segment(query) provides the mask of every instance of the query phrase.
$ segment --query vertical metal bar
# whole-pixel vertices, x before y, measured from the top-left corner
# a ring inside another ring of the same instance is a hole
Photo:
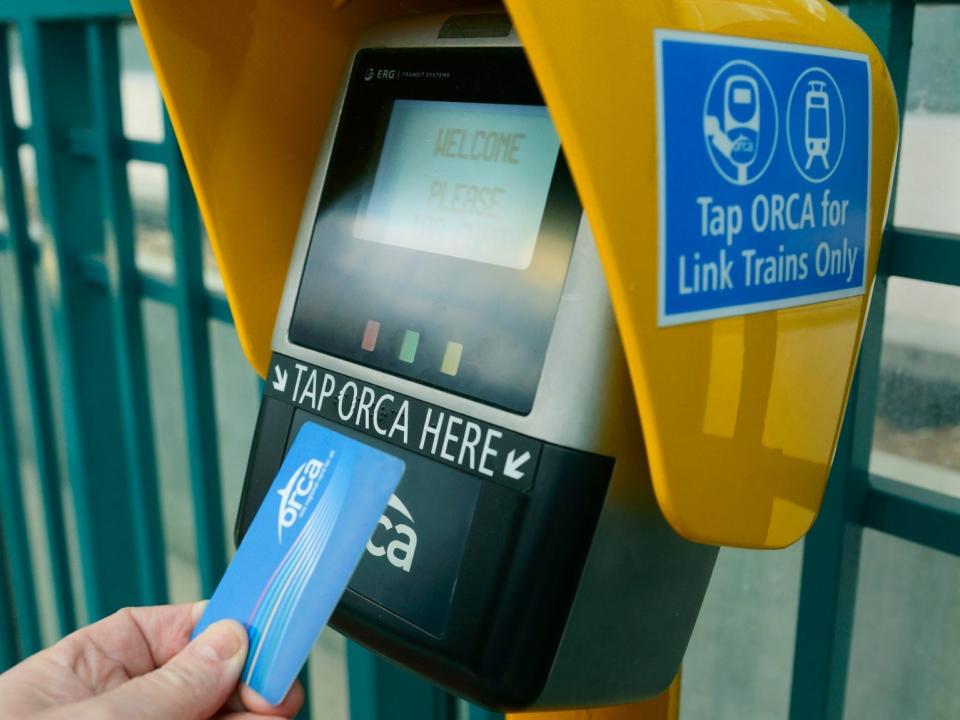
[[[458,716],[458,702],[456,698],[406,670],[394,665],[352,642],[348,642],[347,654],[350,713],[351,720],[456,720]]]
[[[466,716],[463,720],[504,720],[505,716],[501,713],[488,710],[469,704]]]
[[[820,515],[805,542],[797,629],[790,717],[796,720],[812,718],[841,719],[843,715],[850,648],[852,636],[862,533],[862,515],[868,484],[868,471],[876,404],[886,292],[885,257],[890,248],[888,243],[882,253],[856,374],[850,396],[847,413]],[[912,0],[851,0],[849,15],[865,29],[884,56],[893,80],[902,119],[905,102],[912,38],[914,7]]]
[[[353,642],[347,641],[347,659],[349,706],[349,715],[352,720],[378,720],[379,716],[380,699],[377,684],[377,661],[376,656]]]
[[[175,293],[184,398],[188,459],[196,531],[201,590],[205,597],[212,593],[226,565],[225,540],[216,427],[206,295],[203,278],[201,233],[196,203],[169,119],[165,116],[165,138],[164,143],[169,186],[169,219],[172,236],[176,274]]]
[[[913,29],[916,5],[913,0],[850,0],[850,16],[869,36],[877,46],[884,58],[892,80],[897,101],[901,125],[903,120],[906,106],[907,90],[913,40]],[[888,213],[888,222],[892,222],[892,213]]]
[[[125,463],[116,443],[124,434],[114,353],[103,351],[115,342],[109,290],[86,282],[79,268],[84,256],[103,252],[103,236],[96,162],[71,153],[66,138],[76,131],[90,130],[92,122],[88,60],[83,26],[76,23],[41,23],[27,20],[20,26],[33,120],[31,134],[36,152],[39,196],[44,219],[41,262],[57,347],[57,370],[61,381],[65,448],[76,521],[87,612],[95,618],[140,601],[135,552],[129,538],[135,537]]]
[[[20,479],[18,452],[2,332],[0,332],[0,539],[3,543],[5,568],[4,580],[9,583],[10,597],[15,622],[2,631],[19,638],[19,648],[23,655],[33,654],[41,647],[40,630],[29,543]]]
[[[12,607],[10,578],[6,561],[7,553],[4,543],[3,518],[0,516],[0,674],[16,663],[19,658],[19,653],[15,633],[16,621]]]
[[[153,438],[142,317],[141,313],[131,204],[125,164],[118,154],[123,138],[119,81],[120,72],[116,20],[98,20],[87,23],[87,39],[100,195],[103,202],[105,250],[115,331],[114,348],[118,370],[117,379],[122,413],[123,443],[131,492],[135,534],[132,539],[135,545],[142,600],[152,605],[167,601],[167,585],[154,444]]]
[[[6,32],[0,32],[0,168],[4,181],[4,197],[9,223],[9,237],[16,280],[9,292],[18,294],[21,320],[20,329],[30,410],[31,428],[47,538],[58,630],[63,635],[77,627],[64,526],[64,516],[60,485],[61,472],[56,440],[51,392],[47,373],[41,321],[40,302],[35,273],[35,250],[28,234],[28,223],[22,176],[19,163],[17,139],[19,135],[14,120],[10,82],[8,38]]]
[[[299,674],[299,679],[304,691],[304,700],[302,708],[295,718],[298,720],[309,720],[312,716],[312,698],[310,678],[310,671],[312,662],[309,658]]]
[[[855,408],[864,395],[860,388],[865,380],[865,366],[871,364],[864,354],[852,388],[849,407],[818,519],[805,540],[797,623],[790,709],[790,720],[810,720],[814,718],[842,718],[862,534],[859,518],[866,491],[866,479],[863,473],[856,472],[852,465],[857,428]]]

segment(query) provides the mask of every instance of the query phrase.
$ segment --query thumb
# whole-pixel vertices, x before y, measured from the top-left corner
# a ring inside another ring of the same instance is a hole
[[[133,720],[148,720],[174,718],[178,720],[206,720],[220,710],[238,683],[248,648],[248,636],[243,626],[232,620],[224,620],[210,626],[161,668],[132,680],[96,699],[103,704],[103,716],[129,718]]]

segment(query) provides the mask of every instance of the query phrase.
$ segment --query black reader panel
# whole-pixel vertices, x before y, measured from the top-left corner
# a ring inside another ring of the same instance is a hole
[[[480,491],[481,481],[469,475],[438,465],[422,456],[396,448],[297,410],[288,440],[288,446],[304,421],[317,422],[403,459],[406,464],[405,475],[382,517],[349,584],[351,590],[386,608],[434,636],[440,637],[445,629],[454,588],[456,584]]]
[[[445,684],[480,702],[499,707],[522,707],[533,701],[541,691],[561,637],[601,509],[613,466],[613,460],[536,442],[538,472],[524,490],[509,487],[499,480],[460,470],[413,445],[402,448],[377,436],[377,431],[295,407],[288,392],[282,400],[267,393],[263,399],[236,527],[236,539],[239,544],[283,460],[276,448],[286,448],[304,421],[321,423],[404,459],[407,470],[330,622],[363,643],[433,677],[443,677]],[[502,428],[493,428],[508,437],[525,438]],[[281,367],[282,356],[275,355],[272,367]],[[423,402],[424,411],[440,409]],[[344,382],[363,383],[340,375]]]
[[[674,534],[657,507],[626,364],[590,223],[584,215],[560,141],[523,50],[507,25],[478,44],[467,41],[464,28],[500,23],[503,15],[412,18],[382,27],[355,53],[341,101],[331,116],[331,139],[319,156],[283,300],[235,531],[238,544],[259,509],[298,430],[308,421],[326,426],[404,460],[406,468],[329,622],[334,628],[397,663],[476,703],[503,710],[595,706],[628,702],[660,693],[676,674],[713,566],[717,550],[687,542]],[[609,457],[550,444],[546,439],[606,453]],[[452,404],[488,419],[463,415]]]

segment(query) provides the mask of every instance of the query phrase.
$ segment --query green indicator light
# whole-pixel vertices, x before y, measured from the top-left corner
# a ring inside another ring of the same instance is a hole
[[[455,342],[448,342],[441,366],[441,372],[454,377],[458,372],[460,362],[463,350],[463,345]]]
[[[415,359],[417,348],[419,343],[420,335],[416,331],[407,330],[405,333],[399,355],[399,360],[408,363],[413,363]]]

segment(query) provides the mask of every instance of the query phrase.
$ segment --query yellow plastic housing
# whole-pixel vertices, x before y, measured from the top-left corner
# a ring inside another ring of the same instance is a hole
[[[679,720],[681,676],[679,672],[668,688],[659,695],[643,702],[624,705],[610,706],[604,708],[508,714],[505,720]]]
[[[631,373],[656,495],[667,520],[683,536],[706,543],[771,548],[786,546],[803,536],[817,515],[840,427],[877,264],[898,137],[897,109],[891,82],[878,51],[863,32],[828,3],[817,0],[645,0],[605,2],[594,0],[505,0],[560,135],[583,205],[596,235]],[[658,202],[654,30],[675,29],[821,46],[867,54],[872,65],[873,141],[866,295],[817,304],[664,328],[657,327]],[[267,372],[273,325],[310,177],[336,92],[357,39],[372,23],[416,11],[435,11],[467,5],[452,1],[358,0],[336,3],[318,0],[132,0],[213,244],[244,351],[261,376]]]

